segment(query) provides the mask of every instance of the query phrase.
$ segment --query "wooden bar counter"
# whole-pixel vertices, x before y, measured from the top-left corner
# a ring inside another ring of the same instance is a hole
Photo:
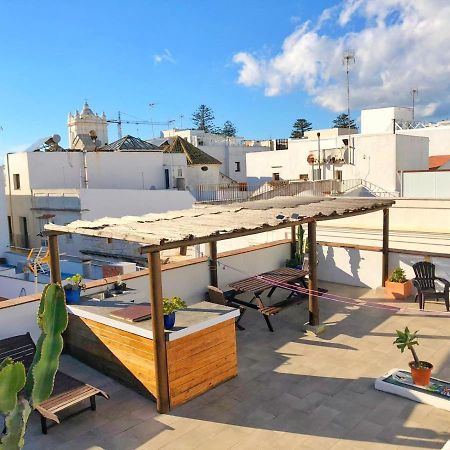
[[[154,353],[151,320],[139,322],[131,322],[111,317],[111,313],[131,304],[132,294],[125,294],[113,299],[88,299],[77,305],[68,305],[69,323],[64,339],[66,352],[89,365],[145,395],[156,398],[156,387]],[[170,406],[173,408],[207,391],[217,385],[237,375],[237,365],[235,319],[239,314],[239,310],[206,302],[200,302],[176,313],[176,322],[173,330],[165,332]]]

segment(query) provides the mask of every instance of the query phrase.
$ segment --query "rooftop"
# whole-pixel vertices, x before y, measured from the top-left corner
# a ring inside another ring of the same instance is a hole
[[[222,162],[211,156],[197,147],[190,143],[185,139],[179,136],[176,136],[169,145],[164,146],[163,149],[165,153],[182,153],[186,155],[188,165],[207,165],[212,164],[221,165]]]
[[[246,329],[237,333],[239,376],[166,414],[158,415],[155,403],[64,354],[62,358],[62,368],[76,377],[108,391],[111,396],[109,402],[99,398],[96,413],[87,412],[69,419],[50,429],[47,436],[41,434],[38,416],[33,413],[27,433],[25,450],[148,449],[232,449],[251,449],[296,448],[304,450],[437,449],[443,446],[450,434],[450,413],[373,389],[373,380],[397,364],[406,368],[409,358],[392,345],[395,330],[406,326],[420,330],[421,342],[419,350],[435,363],[435,377],[450,379],[448,318],[417,313],[409,315],[373,308],[353,306],[320,299],[323,321],[330,326],[320,338],[307,336],[299,330],[299,324],[307,320],[307,306],[306,301],[274,317],[275,333],[269,333],[263,320],[256,320],[250,312],[241,322]],[[321,282],[321,286],[336,294],[367,300],[370,304],[406,306],[397,300],[392,304],[380,291]],[[442,304],[429,303],[428,309],[443,311]]]
[[[102,147],[101,150],[104,151],[160,151],[159,147],[141,139],[130,135],[126,135],[126,136]]]

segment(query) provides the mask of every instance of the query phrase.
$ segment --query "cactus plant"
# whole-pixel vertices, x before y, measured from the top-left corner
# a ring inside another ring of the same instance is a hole
[[[65,302],[64,289],[58,284],[48,284],[42,294],[38,312],[37,322],[41,330],[41,335],[36,346],[36,350],[33,362],[25,376],[25,368],[22,362],[15,362],[10,358],[5,359],[0,365],[0,414],[6,415],[5,423],[6,433],[0,441],[0,450],[14,450],[21,449],[24,444],[24,436],[29,415],[32,409],[50,397],[53,389],[55,376],[58,369],[59,359],[63,346],[62,332],[67,328],[68,318]]]

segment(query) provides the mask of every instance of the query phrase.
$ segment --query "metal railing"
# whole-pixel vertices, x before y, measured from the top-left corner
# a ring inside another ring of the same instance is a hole
[[[262,184],[249,184],[245,183],[223,184],[207,184],[192,186],[190,189],[191,194],[196,198],[197,202],[214,203],[222,203],[269,199],[280,196],[337,196],[351,191],[361,186],[365,188],[373,195],[379,197],[398,197],[398,193],[387,191],[374,184],[362,179],[340,180],[333,180],[328,180],[307,181],[297,180],[287,180],[269,181]]]

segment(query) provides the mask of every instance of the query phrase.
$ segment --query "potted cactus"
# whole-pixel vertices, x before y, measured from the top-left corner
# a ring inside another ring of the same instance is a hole
[[[403,269],[398,267],[393,270],[391,275],[385,284],[385,289],[387,294],[391,297],[397,299],[404,299],[408,297],[412,294],[412,288],[413,286],[411,280],[408,280]]]
[[[174,328],[175,322],[175,312],[180,309],[186,308],[186,303],[179,297],[175,297],[168,298],[163,298],[164,325],[164,329],[170,330]]]
[[[67,328],[68,319],[63,288],[57,284],[51,284],[46,286],[42,294],[38,312],[38,324],[41,329],[41,336],[37,342],[34,359],[27,373],[24,364],[7,357],[0,364],[0,414],[5,416],[5,426],[4,433],[0,438],[0,449],[21,449],[24,445],[24,437],[29,416],[32,410],[38,405],[49,398],[53,390],[55,377],[59,364],[59,358],[63,348],[62,332]]]
[[[81,290],[85,290],[85,286],[82,282],[83,278],[80,274],[76,274],[71,277],[66,278],[64,288],[66,299],[67,304],[77,304],[80,302]]]
[[[406,348],[411,351],[414,360],[409,363],[412,377],[414,384],[422,386],[426,386],[430,383],[431,373],[433,366],[430,362],[418,360],[419,359],[413,345],[418,345],[417,332],[411,333],[407,326],[404,331],[396,330],[397,337],[394,343],[400,350],[403,353]]]

